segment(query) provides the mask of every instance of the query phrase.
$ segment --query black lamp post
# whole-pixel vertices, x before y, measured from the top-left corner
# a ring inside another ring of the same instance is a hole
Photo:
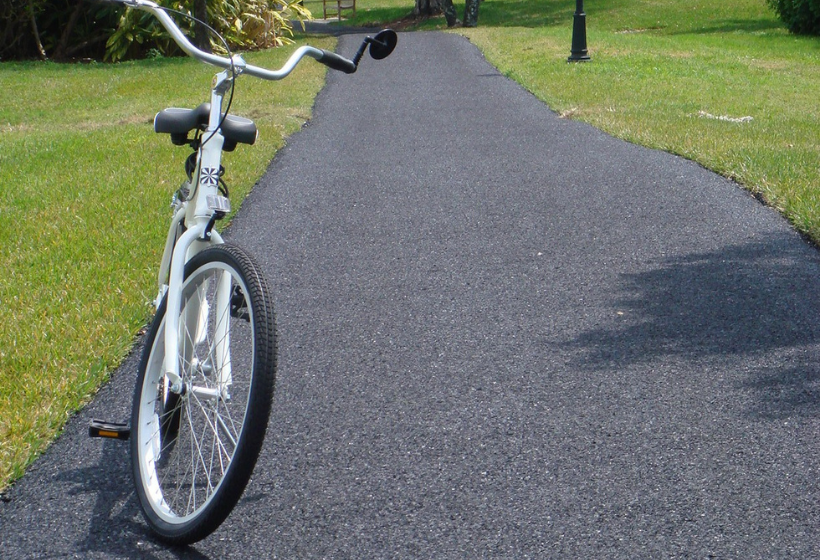
[[[586,26],[583,4],[583,0],[576,0],[576,9],[573,20],[573,28],[571,54],[568,59],[568,62],[579,62],[591,60],[587,49]]]

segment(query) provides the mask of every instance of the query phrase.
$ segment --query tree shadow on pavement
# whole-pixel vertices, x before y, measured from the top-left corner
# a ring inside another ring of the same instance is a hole
[[[670,257],[641,272],[621,275],[621,281],[611,300],[611,318],[581,334],[570,344],[582,353],[578,364],[581,368],[609,369],[641,364],[664,363],[674,359],[702,363],[714,363],[736,372],[748,369],[736,388],[757,394],[754,415],[768,417],[820,413],[820,309],[820,267],[811,250],[797,243],[790,234],[763,240],[729,246],[717,251]]]

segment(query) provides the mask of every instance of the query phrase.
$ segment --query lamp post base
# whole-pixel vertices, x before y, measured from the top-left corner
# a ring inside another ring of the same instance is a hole
[[[567,62],[585,62],[591,60],[587,48],[585,13],[581,10],[575,12],[574,16],[571,54]]]

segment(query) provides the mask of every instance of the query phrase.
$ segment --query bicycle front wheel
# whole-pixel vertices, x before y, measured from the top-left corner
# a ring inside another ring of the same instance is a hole
[[[238,247],[226,244],[212,247],[196,255],[186,264],[179,323],[178,363],[184,387],[181,393],[171,392],[164,372],[166,301],[161,304],[148,334],[139,370],[132,408],[131,460],[136,492],[147,523],[160,538],[174,544],[191,544],[209,535],[225,520],[241,496],[248,482],[262,446],[271,408],[275,378],[276,346],[273,306],[267,287],[254,261]]]

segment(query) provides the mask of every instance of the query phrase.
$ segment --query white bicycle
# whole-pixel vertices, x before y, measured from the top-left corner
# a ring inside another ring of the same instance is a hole
[[[155,115],[154,131],[169,134],[174,145],[189,145],[193,150],[186,163],[187,180],[173,198],[174,211],[159,271],[156,315],[148,332],[136,382],[130,425],[93,420],[88,432],[93,436],[130,440],[132,473],[138,499],[148,526],[162,539],[173,544],[189,544],[207,537],[228,517],[247,485],[262,446],[272,404],[276,367],[276,338],[272,298],[259,266],[242,248],[225,242],[213,226],[231,210],[227,190],[222,179],[221,152],[234,150],[238,144],[254,144],[258,132],[252,121],[223,112],[223,99],[243,73],[270,81],[285,78],[305,56],[348,74],[355,72],[366,49],[377,60],[389,56],[397,42],[396,33],[388,29],[365,39],[352,60],[308,45],[298,48],[279,71],[247,65],[239,55],[223,57],[199,50],[191,43],[162,7],[148,0],[110,0],[153,14],[187,54],[201,61],[224,69],[214,79],[209,101],[194,109],[166,109]]]

